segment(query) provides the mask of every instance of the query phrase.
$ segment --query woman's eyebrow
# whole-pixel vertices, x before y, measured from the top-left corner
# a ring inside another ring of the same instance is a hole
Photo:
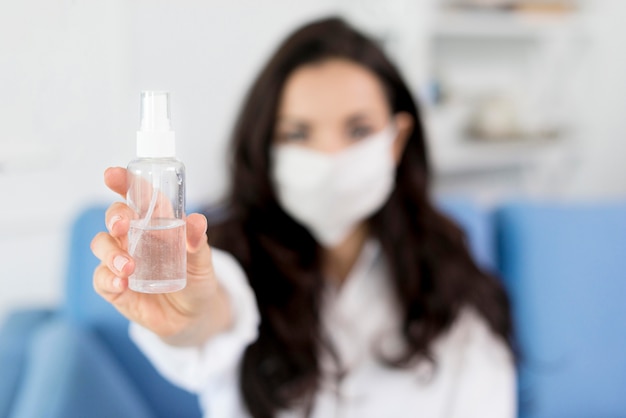
[[[308,128],[310,124],[305,120],[294,117],[286,116],[279,116],[277,119],[277,125],[285,125],[294,126],[300,128]]]

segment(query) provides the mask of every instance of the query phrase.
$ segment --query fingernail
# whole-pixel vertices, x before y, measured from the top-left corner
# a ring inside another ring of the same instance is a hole
[[[114,258],[113,263],[114,266],[117,271],[122,272],[122,270],[129,260],[125,257],[119,255]]]
[[[120,219],[121,221],[122,217],[118,215],[114,215],[109,221],[109,225],[108,223],[107,227],[110,233],[112,230],[116,222],[117,223]]]
[[[120,289],[121,287],[121,278],[117,277],[115,277],[112,282],[113,287],[116,289]]]

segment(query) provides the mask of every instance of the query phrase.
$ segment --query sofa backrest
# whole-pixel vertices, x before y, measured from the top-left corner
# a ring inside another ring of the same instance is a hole
[[[493,214],[491,209],[482,207],[472,200],[458,197],[444,197],[437,200],[437,205],[440,210],[454,220],[464,231],[466,235],[467,244],[475,260],[479,266],[491,272],[496,273],[497,267],[495,238],[496,238],[493,221]]]
[[[527,418],[564,418],[624,416],[626,409],[626,251],[626,204],[557,204],[517,203],[501,208],[495,218],[499,237],[499,266],[511,293],[522,357],[520,380],[520,416]]]

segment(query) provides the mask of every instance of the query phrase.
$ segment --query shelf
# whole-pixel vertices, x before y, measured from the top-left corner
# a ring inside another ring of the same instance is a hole
[[[459,138],[454,144],[453,148],[449,149],[443,144],[435,142],[431,144],[435,172],[441,176],[468,174],[490,173],[508,170],[522,170],[528,168],[546,158],[551,158],[566,151],[565,145],[568,141],[563,138],[552,139],[542,138],[532,138],[520,140],[485,141]]]
[[[433,26],[433,37],[441,39],[475,39],[491,38],[515,40],[532,40],[545,37],[555,33],[575,35],[580,29],[579,19],[575,13],[560,14],[556,15],[527,13],[504,11],[469,11],[447,10],[440,13]]]

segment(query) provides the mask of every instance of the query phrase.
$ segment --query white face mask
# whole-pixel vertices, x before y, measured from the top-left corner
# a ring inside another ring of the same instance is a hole
[[[331,247],[340,243],[356,228],[358,224],[381,208],[393,190],[395,178],[395,164],[392,153],[392,144],[397,132],[391,125],[381,131],[337,153],[328,154],[291,144],[276,145],[272,149],[272,176],[279,203],[288,214],[307,228],[321,245]]]

